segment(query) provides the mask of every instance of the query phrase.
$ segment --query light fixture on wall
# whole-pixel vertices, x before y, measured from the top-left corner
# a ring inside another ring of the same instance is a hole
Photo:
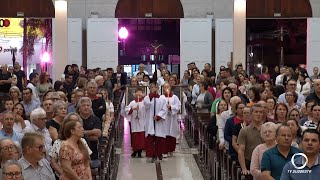
[[[118,35],[120,39],[123,46],[122,50],[121,48],[120,51],[120,56],[124,56],[125,54],[125,42],[129,34],[128,30],[124,27],[121,27],[119,30]]]

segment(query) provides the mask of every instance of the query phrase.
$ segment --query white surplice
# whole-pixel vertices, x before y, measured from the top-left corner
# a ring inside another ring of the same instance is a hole
[[[168,109],[168,112],[165,120],[166,124],[166,135],[169,136],[177,138],[179,134],[179,118],[178,114],[181,108],[181,103],[179,99],[176,95],[174,95],[171,97],[165,97],[163,94],[162,97],[166,99],[166,104],[171,106],[171,109]]]
[[[164,97],[154,98],[150,101],[149,95],[147,95],[143,100],[146,112],[145,117],[146,120],[145,131],[146,136],[150,135],[154,135],[158,137],[162,137],[165,138],[166,136],[166,126],[165,121],[167,114],[167,110],[166,101]],[[161,119],[157,121],[152,118],[155,116],[159,116]]]
[[[145,121],[146,123],[145,114],[145,110],[144,103],[143,101],[139,102],[136,102],[134,99],[133,102],[132,100],[128,106],[126,106],[125,111],[127,119],[127,120],[131,122],[131,128],[132,132],[141,132],[145,131]],[[139,104],[139,109],[137,110],[132,110],[132,113],[129,115],[130,110],[137,107]]]

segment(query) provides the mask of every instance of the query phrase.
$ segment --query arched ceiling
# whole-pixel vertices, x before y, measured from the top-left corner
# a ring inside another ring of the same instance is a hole
[[[115,17],[118,18],[146,18],[146,14],[152,15],[153,16],[148,18],[182,18],[184,17],[183,8],[181,3],[180,0],[119,0],[117,6],[116,5]]]
[[[55,16],[55,12],[54,5],[52,1],[53,0],[1,0],[1,6],[0,17],[22,17],[20,18],[27,17],[45,17],[52,18]],[[23,16],[17,16],[17,12],[21,12],[25,15]]]
[[[247,18],[282,18],[303,17],[312,17],[312,9],[311,4],[309,0],[247,0]]]

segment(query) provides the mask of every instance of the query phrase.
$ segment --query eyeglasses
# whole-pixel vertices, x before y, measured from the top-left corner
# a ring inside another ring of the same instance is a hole
[[[2,173],[10,179],[14,178],[18,178],[21,177],[22,173],[23,172],[10,172],[6,173],[4,172]]]
[[[39,151],[43,151],[43,150],[45,146],[44,145],[40,145],[37,147],[32,147],[38,149]]]
[[[47,120],[46,116],[45,118],[36,118],[39,120],[46,121]]]
[[[14,146],[5,146],[0,149],[6,151],[11,151],[16,150],[16,147]]]

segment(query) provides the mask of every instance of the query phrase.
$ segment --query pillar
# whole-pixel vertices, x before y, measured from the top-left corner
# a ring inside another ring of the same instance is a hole
[[[54,81],[56,80],[60,80],[62,75],[64,71],[64,69],[68,62],[68,13],[67,7],[68,9],[68,4],[66,0],[56,0],[55,3],[55,20],[53,24],[53,54],[54,56],[52,64],[53,65],[52,72],[52,77]]]
[[[234,68],[235,64],[242,63],[244,69],[246,66],[246,0],[234,0],[234,6],[233,25],[233,59],[232,68]]]

